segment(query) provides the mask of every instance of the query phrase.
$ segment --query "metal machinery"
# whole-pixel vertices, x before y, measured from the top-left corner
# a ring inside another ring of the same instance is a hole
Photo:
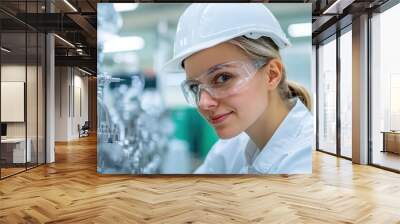
[[[122,22],[120,15],[116,12],[111,4],[98,4],[98,10],[108,11],[105,13],[99,13],[98,18],[98,90],[97,94],[98,110],[98,137],[97,141],[98,159],[98,164],[97,169],[99,173],[119,173],[142,174],[159,173],[163,155],[168,143],[168,136],[171,131],[172,124],[167,115],[160,96],[156,90],[144,90],[144,78],[140,73],[128,72],[123,76],[119,76],[107,73],[104,67],[104,56],[103,47],[107,39],[111,35],[115,35],[121,26]]]

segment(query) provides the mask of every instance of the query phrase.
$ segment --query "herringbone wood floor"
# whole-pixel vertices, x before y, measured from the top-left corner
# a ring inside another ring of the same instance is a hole
[[[400,223],[400,175],[368,166],[352,165],[351,162],[318,152],[314,154],[314,171],[312,175],[276,176],[125,176],[100,175],[96,173],[96,139],[92,137],[67,144],[58,144],[56,148],[56,163],[39,167],[24,173],[0,181],[0,223],[178,223],[375,223]]]

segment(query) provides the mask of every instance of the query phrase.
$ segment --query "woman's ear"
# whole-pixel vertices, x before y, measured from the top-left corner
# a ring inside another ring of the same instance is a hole
[[[283,65],[280,59],[275,58],[271,60],[270,60],[266,67],[267,83],[268,89],[275,89],[279,84],[282,78],[283,72]]]

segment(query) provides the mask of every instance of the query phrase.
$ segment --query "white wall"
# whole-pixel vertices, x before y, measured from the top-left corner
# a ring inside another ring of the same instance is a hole
[[[73,108],[71,108],[71,130],[70,134],[73,138],[77,138],[79,134],[78,131],[78,123],[81,127],[83,125],[85,121],[88,121],[88,78],[86,77],[80,76],[83,74],[78,71],[79,72],[77,75],[77,70],[74,70],[74,80],[73,87],[74,85],[74,90],[73,94],[75,95],[70,99],[74,99],[74,102],[71,102],[71,106],[73,106]]]
[[[69,114],[68,113],[68,102],[69,98],[68,93],[69,78],[68,73],[69,69],[66,67],[56,67],[55,70],[55,141],[68,141],[68,127],[67,123]]]
[[[55,141],[67,141],[79,138],[78,128],[78,124],[83,125],[88,119],[88,78],[82,75],[85,75],[75,68],[69,67],[56,67],[56,80],[55,87],[56,85],[55,98],[55,118],[56,122]],[[81,114],[79,109],[81,105]]]
[[[1,68],[1,81],[11,81],[26,82],[25,78],[26,74],[26,70],[27,68],[29,72],[32,68],[32,66],[28,66],[28,68],[25,67],[25,65],[11,64],[7,65],[2,65]],[[7,122],[7,136],[10,137],[25,137],[25,126],[26,126],[25,122]],[[27,96],[33,95],[33,93],[28,93]],[[5,110],[8,108],[1,108],[1,110]]]
[[[25,65],[19,65],[17,64],[13,65],[9,64],[11,65],[2,65],[1,68],[1,81],[12,81],[25,82],[26,69]],[[11,122],[7,123],[7,136],[10,137],[24,137],[25,135],[25,123],[23,122]],[[1,108],[1,110],[7,110],[7,108]]]

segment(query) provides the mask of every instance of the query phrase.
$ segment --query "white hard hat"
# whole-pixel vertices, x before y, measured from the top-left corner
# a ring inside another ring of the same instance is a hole
[[[256,39],[262,36],[270,37],[279,48],[283,48],[290,45],[290,43],[283,31],[279,23],[272,13],[261,3],[194,3],[189,6],[181,16],[178,23],[174,45],[173,58],[163,66],[163,71],[168,72],[183,72],[182,61],[193,54],[204,49],[209,48],[239,36],[245,36],[249,38]]]

